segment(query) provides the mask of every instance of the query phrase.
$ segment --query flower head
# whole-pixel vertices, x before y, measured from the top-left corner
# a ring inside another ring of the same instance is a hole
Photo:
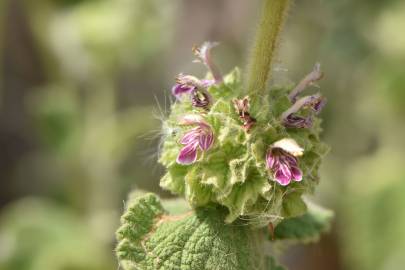
[[[303,155],[303,149],[292,139],[283,139],[274,143],[269,149],[266,156],[266,164],[267,168],[273,172],[273,176],[276,181],[281,185],[285,186],[289,184],[291,180],[298,181],[302,181],[302,172],[298,166],[298,161],[297,157]]]
[[[212,129],[206,121],[201,117],[197,115],[187,115],[180,120],[180,124],[185,125],[198,125],[186,133],[179,142],[185,146],[181,149],[176,161],[180,164],[184,165],[188,165],[194,163],[197,159],[198,150],[206,151],[212,146],[214,138]]]

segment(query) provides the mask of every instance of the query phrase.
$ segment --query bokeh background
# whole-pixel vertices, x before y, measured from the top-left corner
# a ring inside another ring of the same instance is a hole
[[[244,68],[260,8],[260,0],[229,0],[0,0],[0,270],[91,270],[118,269],[114,254],[114,235],[127,193],[133,189],[152,190],[166,197],[171,195],[159,189],[158,182],[163,170],[156,162],[159,140],[160,119],[167,115],[171,100],[170,89],[178,72],[203,75],[205,71],[201,65],[192,62],[191,46],[207,40],[220,41],[222,45],[215,50],[215,57],[224,73],[236,65]],[[292,270],[319,269],[388,270],[403,269],[405,262],[405,158],[404,132],[405,100],[405,2],[400,0],[318,0],[314,1],[294,1],[275,64],[273,84],[298,82],[317,61],[321,61],[326,77],[318,84],[329,102],[323,113],[324,140],[333,147],[322,168],[322,182],[314,199],[335,211],[336,215],[331,234],[323,236],[319,243],[289,248],[280,260]]]

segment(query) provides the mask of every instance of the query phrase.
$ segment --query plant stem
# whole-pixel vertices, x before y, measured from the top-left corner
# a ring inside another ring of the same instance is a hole
[[[279,36],[284,22],[290,1],[291,0],[264,0],[264,4],[262,13],[255,39],[255,42],[250,59],[247,81],[247,90],[254,104],[261,99],[261,95],[264,91],[270,78],[270,73],[273,56],[277,45]]]

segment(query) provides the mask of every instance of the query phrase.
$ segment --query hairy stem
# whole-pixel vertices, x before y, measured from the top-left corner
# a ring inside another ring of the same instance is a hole
[[[254,104],[259,100],[261,95],[265,89],[270,77],[271,64],[281,30],[284,23],[290,0],[264,0],[263,10],[256,35],[255,42],[250,59],[247,81],[247,90],[253,101]]]

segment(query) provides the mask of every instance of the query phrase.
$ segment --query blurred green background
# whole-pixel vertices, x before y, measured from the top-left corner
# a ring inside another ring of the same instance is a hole
[[[204,67],[192,62],[191,46],[207,40],[220,41],[222,45],[215,50],[215,56],[223,71],[228,72],[235,64],[244,68],[260,8],[260,0],[223,0],[0,0],[0,270],[98,270],[119,268],[114,256],[114,235],[127,193],[132,189],[152,190],[164,196],[171,195],[160,190],[158,184],[162,169],[156,162],[159,145],[160,120],[166,116],[171,100],[170,89],[177,74],[181,72],[204,75]],[[384,270],[403,269],[405,262],[405,168],[404,164],[405,108],[405,2],[400,0],[320,0],[316,1],[294,1],[275,64],[273,84],[298,82],[318,60],[322,63],[326,76],[319,84],[329,103],[323,113],[324,140],[333,147],[322,168],[322,182],[314,199],[336,211],[332,233],[323,237],[319,243],[287,249],[281,261],[293,269],[327,269]]]

